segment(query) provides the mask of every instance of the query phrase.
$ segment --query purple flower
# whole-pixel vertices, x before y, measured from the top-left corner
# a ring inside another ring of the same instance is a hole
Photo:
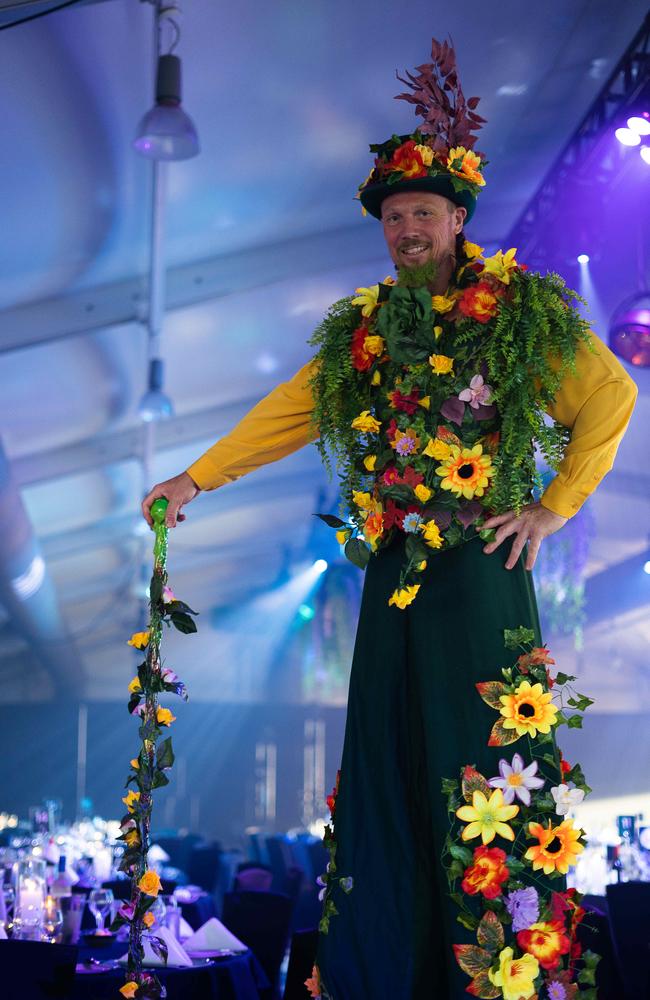
[[[527,929],[539,919],[539,899],[537,891],[532,887],[514,890],[507,895],[503,897],[508,912],[512,918],[512,929],[514,933]]]
[[[477,374],[471,379],[469,387],[461,391],[458,396],[458,399],[469,404],[471,408],[476,409],[482,404],[488,403],[492,392],[491,387],[485,383],[482,374]]]
[[[407,435],[405,435],[398,441],[395,447],[398,454],[404,456],[411,454],[416,448],[415,442],[413,438]]]
[[[505,804],[511,805],[516,797],[528,807],[531,801],[530,790],[542,788],[545,783],[543,779],[535,777],[538,766],[537,761],[533,761],[528,767],[524,767],[524,761],[520,754],[514,753],[511,765],[504,759],[499,760],[499,768],[501,777],[497,777],[489,779],[489,785],[494,788],[502,788]]]
[[[547,989],[549,1000],[566,1000],[567,996],[565,986],[561,983],[556,981],[548,984]]]
[[[120,907],[118,911],[118,915],[122,916],[126,921],[132,921],[134,914],[134,905],[130,903],[126,903]]]

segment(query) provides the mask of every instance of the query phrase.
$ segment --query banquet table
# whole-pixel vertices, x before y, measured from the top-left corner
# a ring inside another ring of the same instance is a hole
[[[193,968],[158,968],[154,970],[167,989],[167,1000],[260,1000],[260,993],[269,989],[270,985],[264,971],[252,953],[248,950],[241,954],[198,960]],[[126,942],[120,941],[98,947],[90,947],[82,943],[79,949],[78,965],[70,1000],[115,1000],[119,987],[125,982],[125,971],[123,967],[113,965],[104,971],[87,971],[98,968],[86,964],[90,958],[108,965],[126,952]]]

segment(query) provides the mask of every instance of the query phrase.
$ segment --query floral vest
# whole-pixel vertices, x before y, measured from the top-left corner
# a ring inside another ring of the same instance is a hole
[[[360,566],[397,536],[405,537],[405,562],[391,603],[405,608],[417,594],[419,577],[430,555],[461,544],[477,535],[487,512],[518,508],[531,499],[536,479],[533,438],[541,438],[551,464],[558,464],[567,433],[556,425],[552,442],[544,428],[543,406],[557,387],[548,370],[538,373],[540,346],[527,330],[534,307],[526,311],[532,287],[555,301],[562,290],[572,296],[560,281],[525,275],[512,250],[483,260],[481,248],[465,243],[468,260],[445,295],[432,296],[426,288],[405,288],[389,279],[370,288],[359,289],[343,310],[329,317],[331,329],[317,332],[313,341],[321,344],[321,368],[313,381],[322,439],[338,452],[343,498],[349,512],[347,521],[325,515],[326,522],[336,527],[347,556]],[[565,365],[571,366],[582,321],[564,304],[563,310],[572,314],[573,326],[563,344]],[[327,363],[338,363],[339,393],[327,390]],[[545,303],[547,328],[552,324],[550,302]],[[528,342],[524,352],[518,338]],[[536,375],[540,388],[533,391]]]

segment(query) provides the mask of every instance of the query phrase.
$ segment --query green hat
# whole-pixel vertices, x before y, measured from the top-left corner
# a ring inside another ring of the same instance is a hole
[[[391,194],[409,191],[424,191],[440,194],[467,211],[466,222],[473,216],[478,194],[485,183],[482,173],[486,160],[482,154],[472,150],[477,137],[471,134],[480,129],[485,120],[474,111],[480,100],[476,97],[465,100],[457,75],[455,53],[452,46],[432,40],[432,62],[418,67],[415,75],[407,73],[408,80],[397,77],[410,88],[413,93],[403,93],[395,97],[416,105],[415,112],[423,118],[423,124],[410,135],[394,135],[384,143],[370,146],[370,151],[376,154],[372,171],[360,186],[357,194],[365,211],[380,219],[382,201]]]

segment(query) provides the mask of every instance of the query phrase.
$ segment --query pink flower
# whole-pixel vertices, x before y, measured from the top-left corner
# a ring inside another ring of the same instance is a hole
[[[479,405],[488,403],[492,392],[491,387],[484,383],[483,375],[477,374],[470,380],[470,386],[459,393],[458,399],[469,404],[471,408],[478,409]]]
[[[392,485],[396,483],[399,479],[399,474],[397,468],[394,466],[389,466],[382,475],[382,479],[385,485]]]
[[[171,588],[165,585],[162,592],[162,597],[163,603],[167,604],[171,603],[176,600],[176,598]]]
[[[502,788],[504,803],[511,805],[516,797],[528,807],[531,802],[530,790],[536,790],[542,787],[545,783],[543,779],[536,777],[538,766],[537,761],[533,761],[528,767],[524,767],[524,761],[520,754],[514,753],[511,765],[503,758],[499,762],[500,777],[490,778],[489,785],[493,788]]]

